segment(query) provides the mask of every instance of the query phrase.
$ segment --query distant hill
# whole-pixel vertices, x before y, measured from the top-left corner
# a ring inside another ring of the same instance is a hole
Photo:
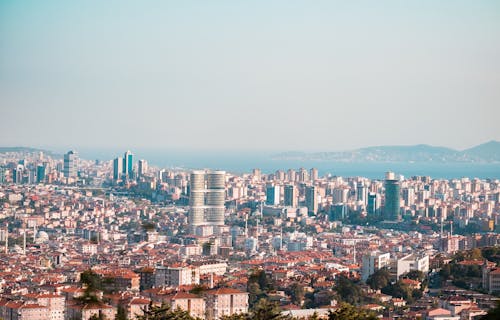
[[[489,142],[467,149],[463,151],[463,154],[467,155],[468,157],[477,159],[479,161],[497,162],[500,158],[500,141],[489,141]]]
[[[351,162],[472,162],[476,162],[493,163],[500,162],[500,142],[496,141],[491,141],[466,150],[460,151],[449,148],[432,146],[423,144],[408,146],[379,146],[362,148],[348,151],[332,152],[320,152],[310,153],[288,152],[275,155],[272,159],[281,160],[298,160],[303,161],[307,160],[318,161]]]
[[[42,152],[47,155],[58,158],[58,157],[62,157],[62,155],[54,153],[54,152],[48,150],[40,149],[29,147],[0,147],[0,153],[16,152],[17,153],[31,153]]]

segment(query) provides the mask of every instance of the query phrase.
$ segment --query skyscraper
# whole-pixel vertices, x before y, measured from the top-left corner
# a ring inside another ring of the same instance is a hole
[[[311,214],[315,215],[317,213],[318,209],[318,201],[317,197],[316,188],[315,186],[307,186],[305,192],[305,198],[306,206],[308,210],[308,213]]]
[[[379,207],[379,198],[377,193],[372,192],[368,194],[367,207],[367,214],[371,216],[378,215]]]
[[[148,165],[146,160],[141,159],[141,160],[138,161],[138,173],[137,171],[138,177],[142,177],[147,171],[148,169]]]
[[[310,171],[310,178],[312,182],[316,181],[319,177],[318,170],[317,168],[311,168]]]
[[[115,180],[116,181],[121,179],[121,177],[123,169],[123,159],[119,157],[117,158],[115,158],[113,162],[113,180]]]
[[[367,190],[363,181],[359,181],[357,184],[356,189],[356,193],[357,201],[359,201],[363,203],[364,204],[366,204]]]
[[[269,205],[278,205],[280,202],[280,189],[279,185],[268,185],[266,188],[266,204]]]
[[[193,171],[190,176],[190,197],[189,202],[190,206],[189,217],[189,223],[191,228],[194,229],[198,226],[207,225],[219,226],[224,225],[224,216],[225,208],[224,204],[225,200],[225,171]]]
[[[297,207],[297,198],[298,200],[297,194],[297,190],[295,186],[293,185],[286,185],[284,188],[284,205],[286,206]]]
[[[395,179],[394,173],[388,171],[386,175],[385,186],[385,197],[384,216],[385,220],[396,221],[400,220],[400,187],[399,180]]]
[[[45,165],[38,165],[37,168],[36,175],[36,179],[37,183],[40,183],[44,181],[45,179]]]
[[[129,151],[128,151],[124,153],[123,162],[123,166],[122,171],[124,175],[128,178],[133,178],[133,154]]]
[[[69,178],[75,178],[77,175],[78,158],[77,153],[73,151],[68,151],[64,156],[64,165],[63,169],[64,177]]]

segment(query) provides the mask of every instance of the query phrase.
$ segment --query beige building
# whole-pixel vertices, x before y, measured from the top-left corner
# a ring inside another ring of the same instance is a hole
[[[65,316],[65,297],[61,295],[48,293],[46,294],[29,294],[24,297],[32,302],[41,306],[46,306],[48,314],[47,317],[48,320],[64,320]]]
[[[169,297],[170,303],[173,309],[179,308],[188,311],[192,317],[204,319],[205,317],[205,301],[203,298],[193,294],[183,292],[179,292],[170,298]]]
[[[496,292],[500,292],[500,268],[489,267],[486,263],[484,266],[483,264],[482,279],[483,289],[487,290],[489,294]]]
[[[0,299],[0,318],[7,320],[49,320],[49,314],[47,306],[42,306],[38,304],[30,303],[22,301],[11,301]]]
[[[127,315],[128,319],[137,319],[138,316],[140,316],[144,315],[144,310],[148,310],[150,301],[152,300],[136,297],[137,298],[132,298],[128,304],[127,305]]]
[[[116,312],[115,308],[114,308],[109,305],[102,303],[88,303],[90,304],[78,305],[71,305],[67,307],[66,320],[87,320],[94,315],[98,316],[101,315],[108,319],[114,319]]]
[[[199,268],[193,267],[157,267],[155,271],[155,287],[167,286],[172,287],[177,287],[185,285],[192,285],[200,283],[200,273]]]
[[[235,314],[244,313],[248,313],[248,293],[240,291],[235,289],[229,288],[221,288],[219,289],[211,290],[206,293],[207,300],[206,301],[206,311],[207,319],[217,320],[224,316],[229,316]]]

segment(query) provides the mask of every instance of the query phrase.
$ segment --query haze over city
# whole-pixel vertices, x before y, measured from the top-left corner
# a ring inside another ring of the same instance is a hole
[[[166,148],[236,150],[288,150],[319,151],[348,150],[364,146],[427,144],[463,149],[491,140],[500,140],[500,127],[496,124],[500,114],[500,4],[496,1],[358,1],[354,2],[326,1],[217,1],[213,2],[175,1],[1,1],[0,7],[0,105],[3,122],[0,128],[0,145],[60,148],[144,148],[157,147]]]

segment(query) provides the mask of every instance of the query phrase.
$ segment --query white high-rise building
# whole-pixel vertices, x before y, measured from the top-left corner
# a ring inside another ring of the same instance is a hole
[[[373,251],[363,256],[362,261],[362,280],[366,282],[369,276],[373,274],[378,270],[388,266],[390,263],[390,253],[383,253],[379,251]]]
[[[224,225],[224,216],[225,208],[224,204],[225,200],[225,171],[192,171],[190,178],[190,204],[189,221],[190,227],[194,230],[198,226],[206,225],[219,226]]]

